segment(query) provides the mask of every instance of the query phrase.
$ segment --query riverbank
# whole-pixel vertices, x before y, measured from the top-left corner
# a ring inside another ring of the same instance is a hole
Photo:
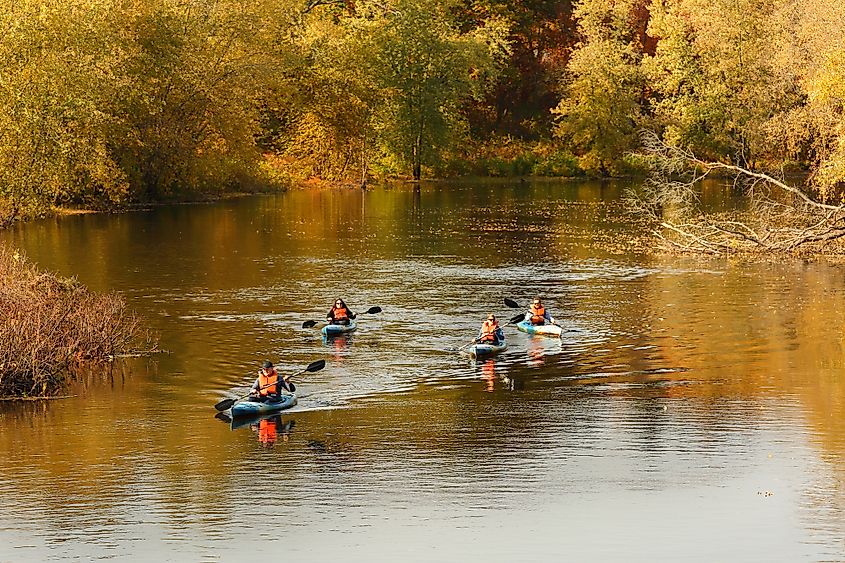
[[[4,319],[0,326],[0,397],[49,397],[61,394],[76,372],[84,366],[112,361],[115,355],[139,349],[152,352],[156,346],[155,341],[143,327],[141,321],[127,306],[122,297],[115,293],[99,294],[91,292],[75,280],[61,277],[40,270],[19,251],[3,244],[0,248],[0,315]]]

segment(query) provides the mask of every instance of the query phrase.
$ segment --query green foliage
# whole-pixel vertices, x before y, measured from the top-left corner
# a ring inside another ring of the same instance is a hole
[[[0,165],[0,225],[19,215],[41,214],[57,203],[116,206],[131,201],[184,197],[185,193],[274,188],[307,178],[365,181],[371,173],[419,176],[424,172],[504,176],[527,175],[625,174],[640,170],[629,154],[636,149],[638,128],[656,128],[666,141],[690,148],[704,157],[756,167],[800,162],[811,170],[812,186],[828,198],[845,179],[845,7],[834,0],[582,0],[572,9],[569,3],[444,0],[362,0],[354,2],[283,0],[0,0]],[[520,130],[513,138],[492,134],[498,128]],[[567,62],[562,82],[550,77]],[[554,119],[554,144],[549,136],[549,120]]]
[[[101,110],[105,93],[114,76],[113,69],[119,56],[109,51],[105,9],[102,4],[93,1],[91,14],[75,2],[9,2],[0,6],[0,27],[4,32],[0,39],[0,196],[4,201],[6,220],[22,215],[42,213],[57,201],[67,199],[76,193],[95,193],[107,199],[120,200],[125,196],[126,186],[121,173],[108,153],[104,136],[111,117]]]
[[[659,39],[655,55],[644,60],[643,66],[655,91],[651,103],[657,121],[665,127],[665,137],[670,143],[691,147],[707,159],[727,158],[749,167],[764,150],[766,133],[764,124],[772,114],[797,103],[796,84],[772,65],[770,29],[775,2],[768,0],[678,0],[672,3],[652,5],[649,33]]]
[[[363,1],[344,11],[334,6],[319,6],[304,15],[293,43],[303,62],[295,71],[289,91],[281,91],[276,105],[287,113],[276,121],[288,125],[275,136],[275,144],[292,160],[298,162],[302,173],[332,180],[347,178],[352,171],[359,171],[363,180],[371,168],[382,173],[410,173],[418,178],[424,165],[437,165],[444,150],[455,146],[466,135],[467,127],[461,108],[467,99],[479,99],[498,71],[501,58],[507,53],[507,24],[500,19],[488,18],[467,30],[458,30],[454,7],[448,0],[397,0],[389,4]]]
[[[9,216],[40,213],[57,203],[79,202],[94,205],[122,203],[131,199],[158,199],[185,190],[228,190],[242,179],[257,174],[261,157],[254,140],[259,130],[261,95],[276,73],[273,38],[284,25],[283,11],[277,3],[241,0],[200,3],[187,0],[118,1],[114,0],[19,1],[1,0],[0,5],[0,28],[7,30],[0,38],[0,175],[0,192]]]
[[[527,142],[511,137],[491,138],[483,143],[469,143],[459,151],[455,151],[434,170],[438,174],[448,176],[468,175],[498,177],[540,176],[557,177],[572,177],[582,175],[583,171],[578,167],[578,159],[570,152],[548,143],[540,142]]]
[[[498,67],[498,58],[507,52],[507,26],[499,19],[486,20],[483,25],[463,34],[456,27],[449,3],[438,1],[399,0],[393,10],[386,14],[382,25],[375,29],[372,38],[374,61],[375,81],[384,93],[383,100],[375,116],[375,128],[387,158],[419,178],[421,165],[437,160],[440,150],[453,144],[465,130],[465,120],[458,109],[467,98],[480,98]]]
[[[629,24],[635,5],[634,1],[584,0],[576,7],[575,14],[583,40],[570,58],[564,98],[553,112],[558,116],[557,135],[579,155],[579,166],[587,172],[603,175],[611,175],[621,172],[618,164],[625,153],[636,145],[636,131],[640,123],[643,81],[639,66],[640,54],[632,28]]]

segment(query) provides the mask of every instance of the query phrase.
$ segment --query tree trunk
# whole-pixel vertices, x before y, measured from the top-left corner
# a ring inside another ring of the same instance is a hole
[[[420,181],[421,175],[421,151],[423,132],[423,123],[422,119],[419,125],[418,134],[415,140],[413,150],[413,164],[412,162],[413,170],[413,180],[417,182]]]
[[[366,135],[362,136],[361,155],[361,180],[360,185],[361,189],[366,189],[367,185],[368,167],[366,156]]]

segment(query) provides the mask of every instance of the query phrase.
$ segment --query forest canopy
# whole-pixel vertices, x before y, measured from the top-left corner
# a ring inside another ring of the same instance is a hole
[[[368,177],[398,175],[417,179],[426,174],[624,175],[638,170],[639,131],[646,129],[701,158],[756,169],[809,171],[809,186],[823,198],[832,198],[845,178],[845,6],[833,0],[583,0],[579,2],[464,0],[0,0],[0,216],[5,221],[63,204],[107,206],[180,197],[190,194],[277,188],[304,179],[365,182]]]

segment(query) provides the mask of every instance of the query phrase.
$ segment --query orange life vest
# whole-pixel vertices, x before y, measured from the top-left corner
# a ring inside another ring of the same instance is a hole
[[[496,336],[496,332],[499,327],[498,321],[492,321],[486,320],[483,324],[481,328],[482,335],[479,341],[484,342],[497,340]]]
[[[531,323],[537,325],[545,323],[545,309],[543,305],[536,306],[532,303],[530,307],[531,317]]]
[[[337,308],[333,307],[332,311],[333,311],[335,321],[343,320],[348,318],[348,311],[345,307]]]
[[[270,372],[265,374],[265,370],[260,370],[258,378],[259,382],[259,394],[262,396],[266,396],[269,394],[276,394],[278,390],[278,383],[279,377],[277,372],[274,368],[269,371]]]

